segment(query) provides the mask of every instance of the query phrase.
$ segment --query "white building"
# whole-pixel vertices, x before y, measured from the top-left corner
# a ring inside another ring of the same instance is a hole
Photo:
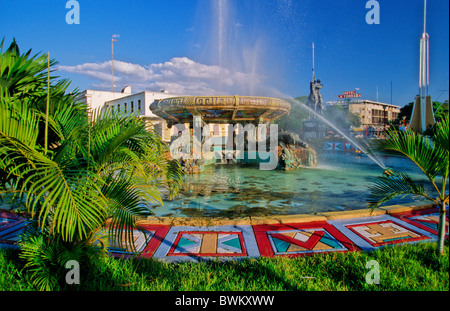
[[[115,112],[122,112],[136,115],[141,117],[148,123],[151,128],[155,128],[164,141],[170,141],[171,136],[174,135],[175,127],[168,129],[165,120],[153,114],[149,106],[156,100],[180,96],[167,93],[168,92],[153,92],[145,91],[134,94],[131,93],[131,87],[127,85],[121,92],[117,92],[93,90],[85,90],[81,95],[80,100],[85,102],[90,109],[94,110],[98,109],[111,108]]]
[[[127,87],[121,92],[102,91],[96,90],[86,90],[80,95],[80,100],[85,102],[90,109],[95,110],[99,108],[103,108],[106,102],[115,99],[121,98],[127,96],[131,94],[131,91],[129,94]]]

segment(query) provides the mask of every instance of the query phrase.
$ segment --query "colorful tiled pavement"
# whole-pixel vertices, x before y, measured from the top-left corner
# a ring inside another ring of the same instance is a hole
[[[142,257],[152,258],[168,262],[195,261],[215,259],[226,260],[236,260],[247,258],[285,256],[290,257],[329,252],[370,251],[378,248],[401,243],[431,242],[437,240],[438,209],[429,204],[414,206],[391,206],[377,209],[372,212],[366,210],[324,213],[316,215],[299,215],[262,218],[250,218],[233,220],[198,218],[160,218],[154,217],[138,223],[142,231],[135,230],[133,237],[136,248]],[[14,247],[26,225],[26,219],[6,212],[0,212],[0,247]],[[107,249],[115,256],[130,256],[132,252],[113,244]],[[448,239],[448,213],[447,215],[446,230]]]
[[[9,213],[0,211],[0,248],[16,247],[16,244],[19,240],[21,235],[25,229],[27,224],[27,220],[14,214]]]

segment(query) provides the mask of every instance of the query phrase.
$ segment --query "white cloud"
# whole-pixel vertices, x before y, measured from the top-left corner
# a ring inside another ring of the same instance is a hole
[[[128,85],[132,87],[133,91],[140,91],[144,90],[153,91],[158,91],[165,89],[174,94],[187,95],[228,94],[255,95],[257,94],[249,94],[250,90],[255,90],[255,85],[260,85],[262,82],[262,78],[259,74],[234,71],[214,65],[207,65],[196,62],[186,57],[177,57],[163,63],[156,63],[145,66],[116,60],[114,62],[114,78],[115,84],[118,89]],[[96,88],[100,88],[109,89],[111,85],[111,61],[107,61],[102,63],[86,63],[74,66],[59,66],[59,70],[83,75],[98,81],[91,85]]]

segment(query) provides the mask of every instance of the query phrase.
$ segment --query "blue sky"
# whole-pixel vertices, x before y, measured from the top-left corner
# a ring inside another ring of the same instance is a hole
[[[132,0],[80,0],[80,24],[66,24],[66,0],[0,0],[0,36],[5,38],[7,45],[15,37],[23,52],[31,48],[33,53],[50,51],[51,56],[59,61],[59,76],[72,79],[72,86],[81,89],[111,89],[111,35],[120,34],[119,40],[114,43],[116,91],[130,84],[134,92],[143,90],[158,91],[163,88],[173,93],[183,95],[215,93],[270,96],[296,96],[308,94],[312,63],[311,46],[315,42],[315,63],[316,75],[323,83],[322,95],[325,101],[336,100],[338,94],[358,88],[363,98],[375,100],[378,86],[379,101],[390,103],[391,80],[393,84],[393,104],[403,106],[413,100],[418,91],[419,39],[423,29],[423,0],[380,0],[380,24],[366,24],[366,0]],[[449,0],[428,0],[427,32],[430,36],[430,94],[440,101],[448,99],[449,73]]]

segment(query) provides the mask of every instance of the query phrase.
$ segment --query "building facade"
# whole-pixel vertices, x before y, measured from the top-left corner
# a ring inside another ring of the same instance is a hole
[[[327,102],[328,105],[341,105],[343,108],[348,110],[360,118],[361,124],[360,128],[357,130],[363,130],[369,137],[371,133],[377,135],[382,133],[389,123],[397,119],[400,112],[400,107],[398,106],[388,104],[375,101],[354,98],[331,102]]]
[[[169,129],[165,120],[152,113],[150,106],[154,101],[177,96],[166,92],[154,92],[144,91],[136,94],[132,94],[131,87],[127,86],[121,92],[117,92],[93,90],[85,90],[81,95],[79,100],[85,102],[91,110],[111,108],[115,112],[129,114],[133,114],[145,120],[150,130],[151,129],[155,129],[161,136],[164,141],[170,141],[172,136],[175,135],[175,127]]]

